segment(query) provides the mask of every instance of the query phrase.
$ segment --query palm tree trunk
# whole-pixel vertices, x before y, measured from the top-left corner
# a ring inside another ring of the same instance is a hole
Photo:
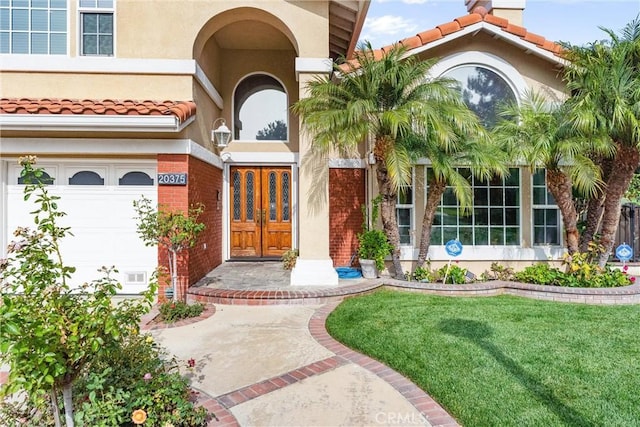
[[[598,232],[601,222],[604,209],[605,193],[605,189],[599,189],[597,195],[588,200],[585,229],[582,234],[580,241],[580,252],[587,252],[589,248],[589,243],[591,243]],[[607,182],[611,173],[612,167],[612,163],[611,159],[594,159],[594,161],[600,164],[602,177],[603,182]]]
[[[618,147],[614,162],[615,166],[612,170],[607,185],[607,191],[605,200],[600,244],[604,247],[599,259],[599,266],[604,267],[611,253],[614,243],[617,230],[619,225],[621,204],[621,200],[629,185],[640,160],[640,153],[636,147],[629,147],[618,142]]]
[[[571,180],[566,174],[559,170],[547,169],[547,185],[549,190],[554,197],[561,213],[566,237],[566,245],[569,255],[579,251],[579,240],[580,234],[577,227],[577,212],[573,201],[572,184]]]
[[[588,250],[589,243],[592,242],[597,233],[601,223],[602,216],[604,209],[605,193],[602,191],[588,201],[587,208],[586,224],[585,229],[580,238],[580,252],[587,252]]]
[[[446,189],[446,182],[433,182],[429,184],[427,199],[425,206],[419,248],[419,252],[416,267],[422,267],[425,263],[430,243],[432,228],[433,223],[437,209],[440,203],[441,197]]]
[[[389,242],[393,246],[392,255],[392,260],[394,271],[392,275],[395,278],[404,280],[405,276],[400,261],[400,239],[396,213],[396,204],[397,194],[392,184],[384,161],[378,161],[376,164],[376,174],[379,191],[381,197],[380,212],[383,228]]]

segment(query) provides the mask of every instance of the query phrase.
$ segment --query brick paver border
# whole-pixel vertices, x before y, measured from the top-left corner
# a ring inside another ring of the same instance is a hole
[[[382,278],[356,284],[316,290],[242,290],[199,287],[188,289],[188,299],[213,304],[238,305],[279,305],[302,304],[321,304],[338,302],[348,297],[370,293],[382,288],[409,291],[448,296],[490,296],[506,294],[536,299],[576,303],[612,305],[627,304],[640,304],[640,284],[614,288],[570,288],[505,281],[494,281],[474,283],[462,285],[451,285],[439,283],[430,283],[410,282],[386,278]]]

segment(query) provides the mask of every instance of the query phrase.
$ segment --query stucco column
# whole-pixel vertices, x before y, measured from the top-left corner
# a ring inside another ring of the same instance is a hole
[[[291,275],[291,285],[296,286],[315,285],[338,285],[338,277],[329,254],[329,173],[328,158],[313,153],[310,137],[301,127],[299,141],[299,166],[298,189],[299,257]],[[306,83],[314,76],[309,73],[299,73],[299,92],[301,98],[307,96]]]

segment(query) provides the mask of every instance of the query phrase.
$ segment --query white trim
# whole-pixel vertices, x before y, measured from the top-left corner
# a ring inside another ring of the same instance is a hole
[[[194,115],[181,124],[177,117],[171,114],[160,116],[134,116],[124,115],[120,116],[106,115],[102,116],[92,115],[12,114],[1,114],[0,119],[0,128],[7,130],[67,131],[106,131],[115,132],[119,131],[136,132],[180,132],[194,120]]]
[[[299,153],[287,152],[237,152],[225,150],[221,155],[225,158],[225,163],[241,163],[264,164],[298,164]]]
[[[533,54],[557,65],[565,66],[568,62],[560,58],[551,52],[541,48],[530,42],[523,40],[521,37],[511,34],[492,24],[483,21],[468,26],[461,30],[448,35],[444,37],[417,48],[410,50],[406,56],[416,55],[470,34],[474,34],[482,30],[486,31],[499,38],[503,39],[509,43],[514,45],[522,49],[528,54]]]
[[[364,159],[356,159],[334,158],[330,158],[328,163],[330,168],[343,169],[364,169],[368,166]]]
[[[224,104],[222,96],[218,92],[213,84],[208,78],[206,74],[199,64],[196,61],[194,76],[196,80],[202,87],[210,98],[211,98],[218,108],[222,110]]]
[[[313,260],[298,258],[296,264],[291,273],[290,282],[290,286],[335,286],[339,285],[338,275],[334,267],[332,259],[322,260]]]
[[[146,155],[167,154],[188,154],[220,169],[224,166],[220,157],[194,141],[190,139],[112,139],[108,140],[96,138],[21,138],[10,137],[2,139],[2,156],[20,156],[31,153],[39,154],[39,153],[59,155],[81,154],[90,155]]]
[[[333,69],[333,61],[329,58],[320,58],[300,57],[296,57],[295,60],[295,65],[296,81],[298,81],[300,73],[330,73]]]
[[[129,74],[181,75],[191,75],[195,74],[196,61],[192,59],[148,59],[89,56],[67,57],[58,55],[1,54],[0,57],[1,71],[24,72],[67,73]]]
[[[454,68],[466,65],[475,65],[493,70],[504,79],[511,88],[519,103],[528,89],[528,85],[520,73],[509,63],[503,59],[495,55],[486,52],[474,51],[467,51],[453,54],[445,57],[432,67],[430,71],[430,76],[440,76]]]
[[[474,246],[468,245],[464,246],[461,256],[453,258],[447,254],[444,246],[436,245],[430,245],[427,256],[432,261],[446,261],[450,259],[458,261],[505,261],[547,261],[551,259],[560,259],[566,251],[565,247],[545,245],[528,248],[524,248],[521,246]],[[401,246],[401,261],[414,261],[418,258],[419,249],[407,246]]]

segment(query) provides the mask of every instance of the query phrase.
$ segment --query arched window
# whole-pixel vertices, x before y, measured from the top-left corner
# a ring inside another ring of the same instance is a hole
[[[122,178],[119,179],[119,185],[135,185],[139,186],[146,185],[153,186],[153,180],[150,176],[143,172],[135,171],[126,173]]]
[[[45,185],[51,185],[54,183],[54,179],[46,171],[42,171],[40,176],[35,173],[31,173],[24,176],[18,177],[18,184],[34,184],[34,185],[39,183]]]
[[[484,126],[489,129],[493,127],[497,122],[497,115],[501,106],[516,100],[515,94],[507,82],[498,74],[490,69],[481,66],[473,65],[464,65],[446,72],[444,76],[457,80],[460,84],[460,88],[464,101],[471,110],[475,112]]]
[[[276,141],[288,141],[288,117],[287,96],[281,83],[271,76],[259,74],[246,77],[236,88],[234,96],[234,140],[249,141],[261,140]]]
[[[104,185],[104,179],[100,177],[98,173],[91,171],[81,171],[74,174],[69,180],[69,185]]]

